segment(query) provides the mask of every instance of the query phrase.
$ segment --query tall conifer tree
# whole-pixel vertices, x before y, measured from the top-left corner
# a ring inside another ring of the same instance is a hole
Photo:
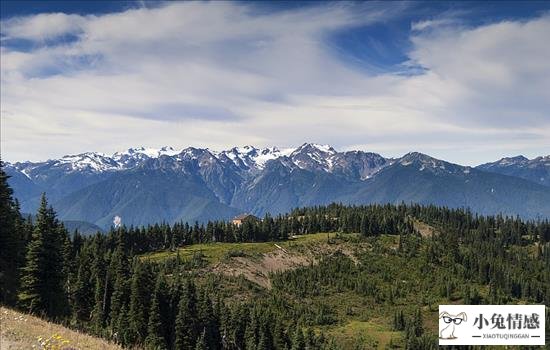
[[[67,313],[67,299],[64,287],[65,279],[63,261],[63,244],[65,240],[66,230],[57,220],[53,208],[49,207],[45,195],[43,193],[40,207],[38,211],[36,224],[27,250],[25,266],[22,271],[21,288],[19,299],[21,306],[32,313],[42,313],[50,317],[58,317]]]
[[[16,292],[19,285],[19,271],[24,259],[24,249],[23,228],[22,219],[19,212],[18,203],[12,198],[13,192],[7,181],[9,178],[3,169],[3,164],[0,160],[0,262],[0,304],[12,305],[16,302],[17,298]]]

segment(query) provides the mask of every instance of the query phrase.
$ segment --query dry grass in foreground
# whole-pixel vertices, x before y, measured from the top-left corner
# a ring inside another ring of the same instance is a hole
[[[61,350],[65,349],[69,350],[79,349],[118,350],[122,349],[121,347],[102,339],[98,338],[76,331],[74,331],[60,325],[48,322],[39,318],[3,307],[0,307],[0,349],[5,350],[52,349]]]

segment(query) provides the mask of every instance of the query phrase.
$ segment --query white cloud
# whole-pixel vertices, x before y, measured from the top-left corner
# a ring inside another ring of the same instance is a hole
[[[2,22],[1,29],[2,34],[8,39],[14,38],[41,41],[48,39],[53,39],[62,35],[69,34],[75,34],[80,33],[87,20],[83,17],[78,15],[71,15],[60,13],[49,13],[47,14],[40,14],[28,17],[18,17]]]
[[[416,31],[422,31],[430,29],[434,29],[443,27],[447,26],[456,25],[457,23],[456,19],[452,18],[440,18],[438,19],[434,19],[422,20],[417,22],[413,22],[411,25],[411,30]]]
[[[438,24],[438,19],[414,23],[409,65],[423,67],[424,74],[408,76],[358,71],[340,60],[325,44],[327,34],[349,27],[381,22],[400,14],[399,6],[386,7],[379,3],[367,3],[360,7],[336,4],[268,14],[259,13],[249,6],[225,2],[178,2],[151,9],[143,8],[99,16],[48,14],[13,19],[2,23],[2,156],[9,160],[40,159],[91,150],[109,152],[137,145],[203,146],[218,149],[241,144],[294,146],[305,141],[331,143],[340,148],[358,147],[394,156],[412,150],[419,150],[463,163],[474,163],[492,159],[496,149],[542,154],[550,141],[550,79],[549,48],[543,45],[545,33],[550,32],[550,17],[546,16],[526,22],[502,22],[471,29],[453,25],[448,21],[437,30],[422,30]],[[28,52],[17,52],[5,43],[6,38],[48,43]],[[77,40],[66,42],[52,40],[63,35],[75,35]]]

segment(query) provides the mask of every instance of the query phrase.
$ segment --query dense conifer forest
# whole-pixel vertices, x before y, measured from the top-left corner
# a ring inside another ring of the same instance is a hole
[[[339,349],[343,347],[330,334],[330,327],[338,324],[341,312],[352,317],[357,308],[350,300],[370,306],[383,317],[390,317],[393,330],[403,335],[388,347],[412,349],[430,349],[438,347],[436,334],[427,330],[426,312],[433,312],[441,301],[459,301],[465,304],[537,303],[550,305],[550,224],[549,220],[527,221],[515,217],[479,216],[467,210],[409,204],[391,205],[347,206],[337,204],[296,209],[285,215],[245,221],[240,227],[227,222],[159,224],[143,227],[113,227],[108,233],[85,236],[65,230],[44,195],[36,217],[23,218],[0,166],[0,299],[1,303],[119,343],[128,348],[163,349]],[[339,239],[368,245],[369,249],[353,257],[341,252],[327,254],[315,263],[270,275],[271,287],[267,291],[239,280],[200,272],[206,260],[199,253],[190,260],[179,257],[157,260],[145,259],[146,254],[156,251],[177,251],[178,247],[215,242],[259,242],[286,241],[297,235],[306,235],[321,232],[327,233],[327,244]],[[423,235],[415,224],[420,222],[437,229],[432,235]],[[249,290],[242,299],[234,297],[235,288]]]

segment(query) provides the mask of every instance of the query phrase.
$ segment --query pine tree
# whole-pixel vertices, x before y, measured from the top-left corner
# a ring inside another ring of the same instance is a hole
[[[202,326],[205,333],[205,339],[207,344],[209,348],[217,348],[221,340],[219,334],[219,324],[213,309],[211,300],[207,293],[203,293],[201,298],[199,302],[198,315],[199,321]]]
[[[116,330],[116,326],[122,306],[125,304],[128,298],[128,285],[127,281],[128,277],[128,271],[127,267],[128,263],[128,259],[125,252],[124,241],[120,238],[111,260],[111,265],[108,272],[109,276],[114,276],[113,281],[113,291],[110,298],[109,315],[111,322],[111,328]]]
[[[105,252],[101,244],[99,237],[97,237],[92,240],[91,247],[91,253],[93,257],[93,262],[91,274],[91,283],[93,283],[93,306],[91,318],[91,325],[94,332],[101,335],[105,327],[107,302],[108,296],[108,289],[109,279],[105,264]],[[75,238],[77,232],[75,230]]]
[[[145,344],[147,349],[158,350],[163,350],[167,348],[166,343],[164,327],[162,320],[161,312],[162,292],[161,288],[165,288],[161,281],[162,275],[157,282],[152,298],[151,306],[149,314],[148,326],[147,331],[147,336],[145,340]]]
[[[21,216],[19,212],[18,204],[12,197],[13,192],[7,183],[8,177],[3,169],[3,164],[0,160],[0,262],[0,304],[10,305],[14,305],[17,299],[17,291],[19,284],[19,270],[24,261],[24,249],[23,228],[23,224]]]
[[[67,277],[65,274],[66,269],[64,265],[64,245],[67,239],[68,234],[64,226],[56,219],[56,214],[51,206],[49,208],[50,216],[54,218],[54,225],[52,230],[45,233],[45,259],[46,281],[45,285],[48,304],[47,315],[54,318],[61,317],[68,315],[70,311],[68,294],[66,289]]]
[[[167,339],[169,344],[173,345],[175,341],[175,337],[176,319],[178,315],[179,311],[178,305],[183,294],[182,288],[183,289],[181,281],[177,278],[173,280],[173,281],[168,292],[167,300],[167,311],[164,316],[166,318],[168,326],[166,330],[167,332]]]
[[[248,320],[248,309],[246,305],[242,304],[234,308],[233,307],[231,318],[231,325],[230,338],[229,342],[236,348],[240,349],[244,349],[246,344],[246,332]]]
[[[22,270],[21,289],[19,296],[20,305],[30,312],[44,314],[50,317],[62,316],[67,310],[67,297],[63,287],[65,279],[63,275],[64,268],[62,250],[65,239],[66,231],[57,221],[55,213],[52,208],[48,206],[46,198],[43,193],[38,213],[36,225],[28,247],[25,266]]]
[[[146,265],[136,260],[135,263],[131,281],[129,310],[128,314],[129,320],[129,332],[132,342],[135,343],[142,344],[145,339],[147,332],[148,311],[150,307],[149,302],[150,292],[149,285],[151,278],[147,265]]]
[[[91,320],[92,326],[93,331],[97,334],[101,334],[104,328],[105,324],[105,304],[104,299],[105,285],[102,277],[97,275],[95,279],[94,292],[94,306],[92,312],[92,316]]]
[[[44,240],[42,232],[37,226],[33,232],[27,251],[25,268],[23,268],[21,282],[21,287],[19,295],[19,302],[21,307],[32,313],[41,313],[45,312],[45,303],[43,294],[45,274],[43,270],[44,262]],[[41,206],[40,212],[45,216],[44,201]],[[43,216],[39,216],[40,220],[44,220]]]
[[[77,323],[80,321],[87,321],[91,311],[93,296],[92,282],[90,278],[89,270],[86,263],[80,262],[76,278],[72,292],[72,302],[73,322]],[[87,261],[88,259],[81,257],[80,258]]]
[[[195,327],[195,320],[192,313],[190,309],[188,299],[189,297],[186,292],[180,299],[178,306],[178,312],[175,323],[175,340],[174,345],[175,349],[182,350],[193,350],[195,335],[194,329]]]
[[[122,304],[121,308],[118,314],[117,320],[115,322],[116,324],[115,329],[116,327],[115,337],[119,343],[125,346],[129,346],[132,342],[131,336],[129,330],[129,322],[126,304]]]

